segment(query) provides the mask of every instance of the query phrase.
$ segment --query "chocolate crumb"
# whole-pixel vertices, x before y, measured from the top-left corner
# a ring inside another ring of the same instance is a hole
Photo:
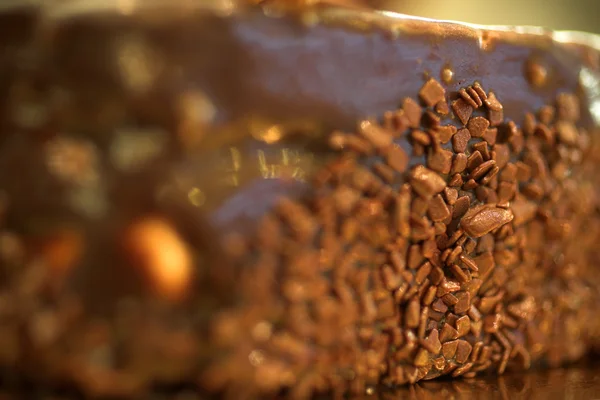
[[[461,317],[460,317],[456,320],[455,324],[460,338],[465,336],[470,332],[471,322],[468,316],[466,315]],[[456,304],[455,306],[455,313],[456,311]]]
[[[486,100],[487,99],[487,95],[485,91],[479,82],[476,81],[473,85],[473,87],[479,96],[482,100]]]
[[[524,133],[529,136],[533,135],[534,131],[534,129],[537,123],[535,117],[532,113],[528,112],[525,116],[522,128]]]
[[[521,182],[524,182],[529,180],[531,176],[531,168],[526,164],[518,160],[515,164],[516,169],[515,174],[516,179]]]

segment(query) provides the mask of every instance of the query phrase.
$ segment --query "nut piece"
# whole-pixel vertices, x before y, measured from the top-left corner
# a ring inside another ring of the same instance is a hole
[[[192,258],[190,252],[185,243],[169,222],[161,218],[151,217],[134,223],[128,229],[125,236],[126,245],[138,260],[144,272],[148,277],[155,291],[160,295],[172,300],[180,299],[185,295],[191,282],[192,270]]]
[[[421,196],[425,198],[429,198],[442,191],[446,186],[445,181],[435,172],[421,165],[419,165],[411,171],[409,178],[414,190]]]
[[[46,240],[42,246],[42,256],[47,265],[53,273],[62,276],[71,270],[79,260],[82,255],[84,244],[85,246],[83,235],[79,232],[75,230],[63,230],[56,233]]]
[[[489,205],[483,205],[470,209],[464,216],[461,221],[461,226],[465,233],[472,237],[480,237],[500,227],[513,220],[514,216],[512,211]]]
[[[547,81],[548,75],[548,71],[546,67],[538,60],[534,59],[529,59],[525,64],[525,72],[528,82],[534,87],[540,87],[544,86]]]

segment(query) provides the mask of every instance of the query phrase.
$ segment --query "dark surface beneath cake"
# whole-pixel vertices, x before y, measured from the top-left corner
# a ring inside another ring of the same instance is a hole
[[[393,391],[373,390],[363,396],[356,396],[350,398],[364,400],[401,400],[405,399],[416,400],[450,399],[459,400],[546,400],[587,399],[592,400],[600,398],[600,365],[596,362],[582,363],[563,368],[548,370],[535,370],[524,373],[514,372],[499,376],[493,374],[480,376],[470,379],[442,379],[431,381],[422,381],[414,385],[402,387]],[[16,389],[0,391],[0,400],[76,400],[84,398],[71,393],[49,393],[43,389],[34,389],[30,388],[21,390]],[[192,390],[183,390],[176,393],[167,391],[143,398],[147,400],[200,400],[205,399]],[[330,397],[322,396],[314,400],[330,400]]]

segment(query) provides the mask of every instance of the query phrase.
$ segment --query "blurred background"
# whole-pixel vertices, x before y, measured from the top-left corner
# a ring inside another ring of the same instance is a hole
[[[482,24],[507,25],[534,25],[563,30],[576,30],[600,33],[600,0],[498,0],[492,1],[470,0],[458,0],[454,1],[442,0],[365,0],[371,5],[377,8],[395,11],[430,18],[454,20]]]
[[[341,3],[366,5],[375,8],[430,18],[460,21],[482,24],[505,25],[532,25],[564,30],[575,30],[600,33],[600,0],[496,0],[492,1],[470,0],[244,0],[252,2],[273,1],[288,1],[292,3],[317,2]],[[60,3],[70,0],[0,0],[0,10],[24,4],[44,4],[48,2],[55,2]],[[112,3],[123,4],[124,7],[142,3],[144,0],[107,0],[106,3]],[[83,4],[102,4],[105,0],[82,0]],[[197,0],[209,2],[217,0]]]

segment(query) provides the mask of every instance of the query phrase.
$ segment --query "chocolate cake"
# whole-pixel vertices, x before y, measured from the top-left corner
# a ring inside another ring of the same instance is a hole
[[[429,21],[388,13],[323,5],[295,7],[224,2],[148,5],[134,10],[108,7],[81,11],[73,1],[60,6],[16,9],[0,14],[0,266],[0,380],[3,386],[103,398],[142,398],[184,390],[203,396],[308,398],[316,393],[343,397],[445,376],[470,378],[482,373],[563,365],[595,352],[600,344],[600,278],[596,245],[600,238],[599,155],[600,53],[588,36],[529,29],[487,28]]]

